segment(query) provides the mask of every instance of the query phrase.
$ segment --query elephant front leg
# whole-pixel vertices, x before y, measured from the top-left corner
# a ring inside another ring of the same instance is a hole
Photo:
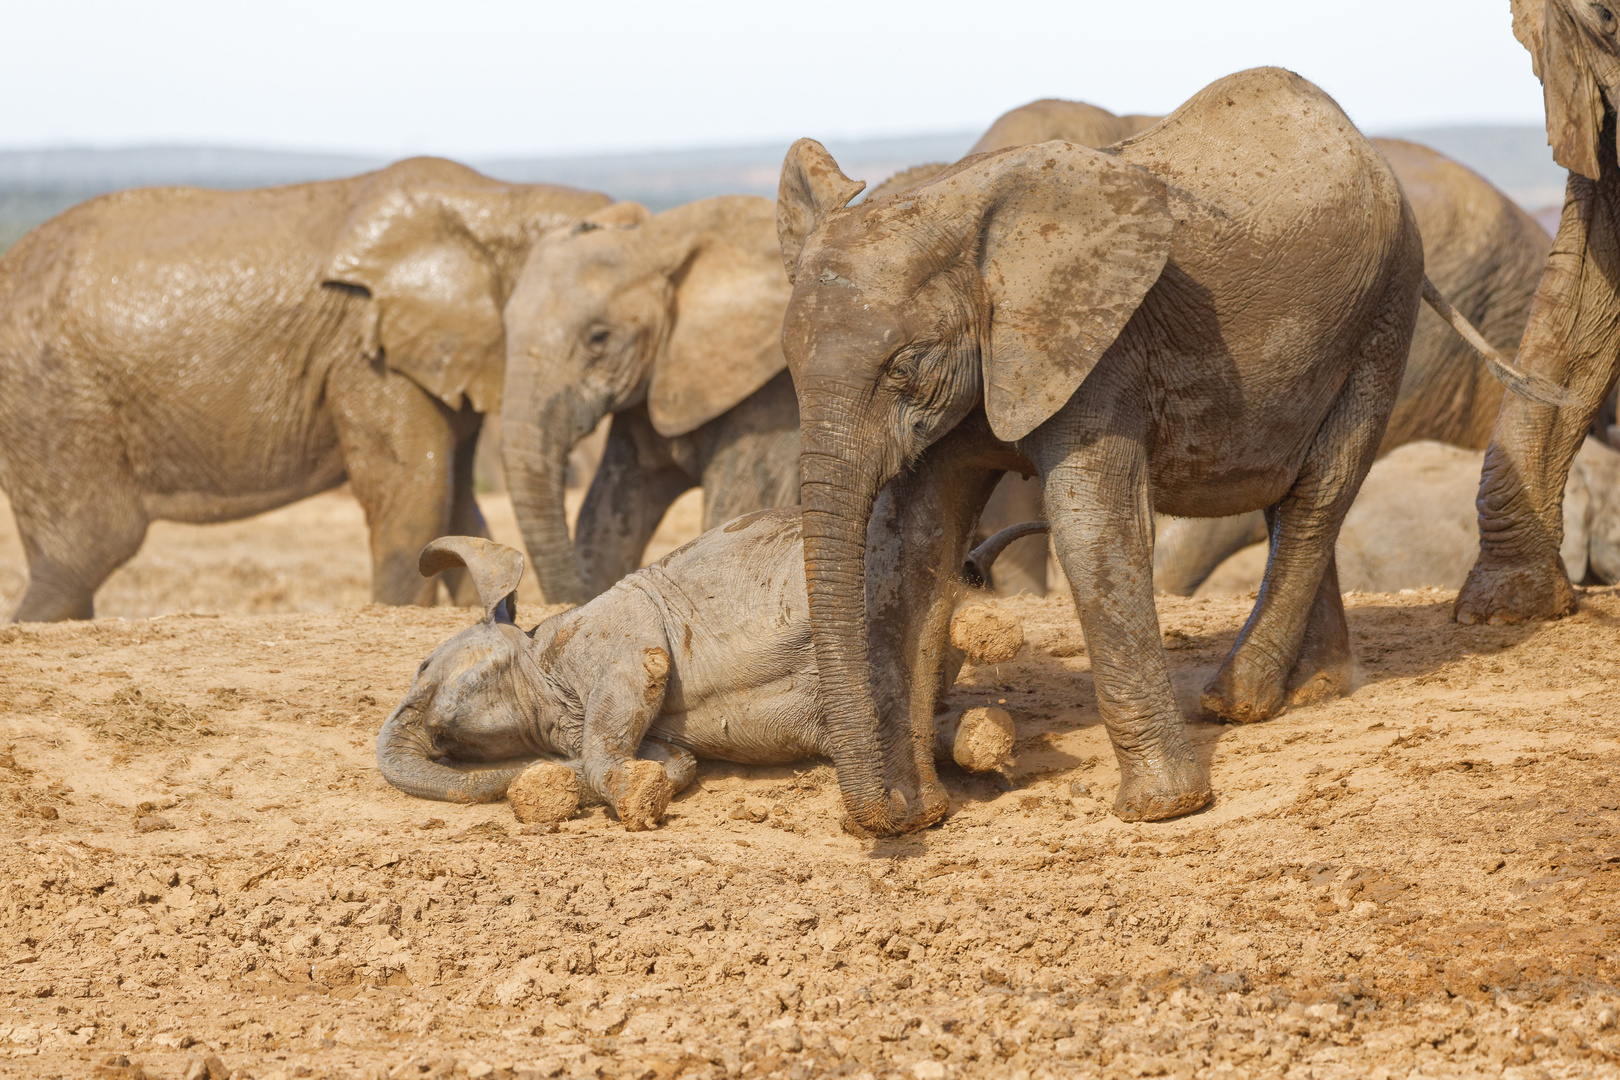
[[[957,573],[969,550],[980,513],[1004,469],[1028,467],[1028,462],[992,437],[982,413],[976,413],[929,449],[911,469],[889,483],[879,495],[868,530],[866,587],[874,699],[882,724],[885,766],[892,789],[906,792],[917,801],[907,809],[907,829],[921,828],[943,817],[949,804],[934,767],[935,718],[940,710],[942,692],[954,679],[961,656],[949,644],[949,622],[962,588]]]
[[[365,511],[371,542],[373,600],[380,603],[431,605],[436,598],[437,580],[423,578],[417,569],[418,554],[427,543],[450,532],[459,435],[457,415],[401,374],[368,368],[330,386],[335,422],[353,492]]]
[[[653,430],[643,405],[613,415],[600,464],[588,490],[575,527],[575,550],[588,594],[596,596],[642,565],[643,555],[666,511],[678,496],[695,485],[693,479],[670,458],[666,441]]]
[[[1185,814],[1209,804],[1212,794],[1207,769],[1193,748],[1171,686],[1153,597],[1150,511],[1146,453],[1140,428],[1130,417],[1078,416],[1084,406],[1074,402],[1025,441],[1044,478],[1044,500],[1058,557],[1067,575],[1087,645],[1100,711],[1114,748],[1122,776],[1113,811],[1123,820],[1159,820]]]
[[[478,442],[484,419],[466,403],[454,419],[457,432],[449,530],[452,535],[474,536],[488,539],[491,535],[476,498],[475,469]],[[469,574],[459,568],[453,568],[441,574],[454,604],[466,607],[479,606],[479,597]]]
[[[656,827],[677,788],[664,762],[674,762],[677,775],[681,772],[679,757],[667,759],[653,746],[645,758],[637,755],[644,738],[661,711],[670,672],[670,654],[667,641],[647,635],[647,628],[659,626],[659,614],[648,601],[638,599],[620,613],[625,633],[611,656],[600,655],[600,648],[571,664],[576,678],[589,681],[589,690],[582,694],[584,717],[581,758],[586,789],[609,805],[628,830],[635,831]],[[592,643],[605,642],[619,635],[609,631],[589,636]]]
[[[1576,596],[1560,558],[1563,492],[1572,462],[1615,377],[1620,359],[1620,321],[1616,321],[1616,282],[1620,280],[1620,176],[1610,167],[1599,183],[1571,173],[1561,222],[1534,300],[1518,356],[1519,365],[1566,388],[1576,403],[1559,409],[1507,394],[1504,398],[1485,459],[1478,497],[1480,552],[1453,608],[1456,621],[1506,623],[1561,617],[1576,610]]]

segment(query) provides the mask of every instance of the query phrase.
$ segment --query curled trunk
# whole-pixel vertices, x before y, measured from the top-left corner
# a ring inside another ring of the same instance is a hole
[[[422,729],[415,710],[403,703],[387,720],[378,736],[376,754],[379,770],[389,783],[406,793],[417,797],[457,803],[495,802],[504,797],[509,785],[525,766],[509,766],[466,772],[436,762],[430,739]]]

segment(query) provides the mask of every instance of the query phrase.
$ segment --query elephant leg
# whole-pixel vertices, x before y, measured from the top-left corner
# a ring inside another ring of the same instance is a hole
[[[335,424],[352,488],[367,517],[372,557],[372,598],[378,603],[430,605],[436,600],[437,579],[423,579],[417,568],[418,554],[427,543],[451,531],[457,447],[461,440],[456,415],[403,375],[369,368],[358,377],[367,380],[359,386],[340,383],[332,399]]]
[[[1048,540],[1043,534],[1014,541],[997,560],[991,579],[997,595],[1012,596],[1026,593],[1038,596],[1047,595]],[[980,537],[986,538],[1003,528],[1024,522],[1044,520],[1040,479],[1009,473],[1002,477],[980,516]]]
[[[65,446],[51,462],[55,475],[76,477],[74,482],[23,491],[13,486],[13,512],[29,569],[28,586],[12,618],[19,623],[93,618],[95,590],[122,564],[138,552],[149,522],[132,478],[122,466],[121,450],[103,457],[92,444],[93,452],[74,462],[81,454]]]
[[[465,403],[456,418],[459,435],[455,452],[449,534],[490,538],[488,526],[476,499],[475,471],[479,440],[484,418],[471,409],[470,403]],[[453,603],[458,606],[474,607],[479,605],[479,598],[470,576],[463,568],[455,567],[441,573]]]
[[[1504,396],[1485,457],[1477,500],[1480,540],[1479,555],[1455,601],[1454,616],[1460,623],[1512,623],[1561,617],[1575,612],[1578,600],[1561,559],[1563,494],[1571,465],[1620,370],[1620,321],[1615,320],[1616,281],[1620,279],[1620,179],[1610,169],[1599,182],[1571,172],[1558,233],[1547,259],[1518,352],[1519,365],[1564,387],[1575,401],[1559,409],[1509,393]]]
[[[1315,701],[1349,692],[1350,679],[1349,642],[1337,580],[1334,550],[1343,519],[1374,460],[1401,373],[1403,358],[1393,346],[1399,335],[1372,335],[1317,433],[1289,493],[1267,513],[1272,529],[1270,555],[1257,601],[1230,654],[1203,693],[1201,703],[1207,713],[1235,723],[1265,720],[1284,710],[1293,692],[1295,702]]]
[[[784,371],[742,402],[706,426],[708,430],[702,451],[701,475],[704,494],[703,530],[707,531],[740,515],[767,508],[796,505],[799,500],[799,442],[797,401],[790,376]]]
[[[1161,820],[1198,810],[1213,798],[1206,768],[1193,749],[1170,682],[1152,591],[1151,517],[1144,418],[1117,401],[1113,410],[1101,385],[1097,402],[1080,393],[1055,417],[1024,441],[1043,476],[1046,508],[1058,557],[1069,582],[1090,656],[1099,709],[1113,745],[1122,775],[1113,811],[1124,820]]]
[[[1263,512],[1219,518],[1186,518],[1161,516],[1156,519],[1154,554],[1154,587],[1158,593],[1177,596],[1192,596],[1197,589],[1224,560],[1243,548],[1267,538],[1267,525]]]
[[[941,709],[941,692],[953,682],[961,657],[949,644],[949,622],[961,590],[955,571],[969,551],[980,512],[1004,469],[1029,469],[1026,459],[993,438],[982,413],[976,413],[923,453],[921,459],[881,490],[868,528],[866,590],[874,698],[881,724],[882,749],[889,788],[905,793],[907,828],[920,828],[944,817],[949,801],[937,779],[934,762],[935,717]]]
[[[575,528],[575,550],[588,594],[596,596],[642,565],[644,553],[666,511],[678,496],[695,485],[692,477],[669,457],[668,442],[653,429],[643,406],[614,414],[603,454],[580,511]]]

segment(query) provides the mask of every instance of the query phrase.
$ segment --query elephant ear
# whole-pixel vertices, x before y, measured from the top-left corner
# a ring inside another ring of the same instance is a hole
[[[431,541],[420,553],[418,567],[422,576],[429,577],[452,568],[465,567],[471,577],[485,612],[485,621],[516,623],[516,591],[523,572],[523,556],[514,549],[480,537],[448,536]]]
[[[671,277],[674,310],[667,338],[652,375],[648,391],[649,416],[655,429],[667,438],[686,434],[742,402],[787,366],[781,343],[783,315],[791,293],[772,226],[774,209],[768,200],[747,196],[730,196],[712,200],[710,227],[702,230]]]
[[[1169,254],[1174,225],[1164,184],[1150,173],[1105,154],[1067,142],[1048,142],[1002,152],[967,167],[957,175],[988,196],[982,214],[980,267],[993,308],[988,343],[982,362],[985,408],[995,436],[1011,443],[1025,436],[1064,405],[1124,327],[1162,271]]]
[[[1543,84],[1547,135],[1557,164],[1596,181],[1600,176],[1599,141],[1605,113],[1603,94],[1587,50],[1595,46],[1573,17],[1558,0],[1512,0],[1514,34],[1530,53],[1534,71]]]
[[[802,251],[808,237],[829,213],[844,206],[865,188],[865,181],[851,181],[841,170],[833,158],[819,142],[806,138],[795,141],[785,157],[779,184],[777,207],[777,229],[781,256],[789,282],[793,282]]]
[[[454,192],[394,189],[386,191],[359,207],[338,243],[326,272],[328,282],[364,288],[373,299],[368,349],[381,354],[387,366],[406,375],[451,408],[460,408],[465,397],[480,413],[499,408],[504,366],[501,277],[494,261],[454,210]]]

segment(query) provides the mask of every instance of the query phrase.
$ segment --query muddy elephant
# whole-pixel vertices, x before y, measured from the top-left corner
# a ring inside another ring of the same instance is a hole
[[[695,756],[762,765],[830,755],[832,748],[810,640],[799,507],[756,511],[709,531],[652,566],[637,571],[586,604],[552,616],[526,633],[517,626],[516,593],[524,561],[514,549],[475,537],[441,537],[422,550],[419,566],[424,577],[460,567],[469,571],[485,612],[482,620],[438,647],[418,668],[407,695],[384,723],[375,746],[380,772],[391,784],[414,796],[462,803],[496,801],[533,759],[561,758],[587,802],[606,803],[631,829],[656,825],[671,797],[693,780]],[[1012,745],[1011,733],[976,711],[977,717],[949,717],[951,742],[935,748],[961,762],[976,737],[999,741],[1002,760]],[[988,568],[1012,531],[972,552],[973,566]],[[964,653],[949,648],[945,669],[953,680]],[[985,770],[1001,762],[979,760]]]
[[[1558,617],[1575,611],[1577,598],[1559,556],[1562,521],[1560,501],[1571,464],[1620,369],[1620,164],[1616,141],[1616,109],[1620,99],[1620,24],[1611,8],[1588,0],[1512,0],[1514,33],[1529,52],[1534,71],[1543,84],[1548,139],[1556,162],[1570,170],[1563,210],[1519,350],[1519,365],[1567,388],[1572,403],[1563,408],[1509,398],[1498,415],[1486,453],[1478,494],[1479,554],[1453,608],[1458,622],[1511,622]]]
[[[1336,555],[1341,587],[1347,591],[1388,592],[1427,587],[1455,589],[1462,584],[1477,555],[1477,514],[1474,502],[1484,453],[1428,440],[1410,442],[1381,457],[1369,472],[1340,530]],[[1571,580],[1620,581],[1620,454],[1589,436],[1570,471],[1563,500],[1562,561]],[[1258,543],[1232,556],[1213,572],[1200,595],[1242,595],[1260,587],[1266,548]]]
[[[1534,219],[1479,175],[1427,147],[1397,139],[1373,139],[1404,189],[1422,234],[1426,275],[1497,348],[1511,354],[1519,343],[1551,241]],[[1437,440],[1474,451],[1485,448],[1504,394],[1501,382],[1491,377],[1472,348],[1434,312],[1420,311],[1400,392],[1379,449],[1380,455],[1415,440]],[[1232,519],[1157,518],[1154,557],[1155,589],[1171,595],[1191,595],[1215,567],[1235,551],[1266,536],[1264,516],[1258,512]]]
[[[484,531],[472,490],[472,457],[482,413],[499,403],[505,354],[501,307],[531,244],[608,203],[604,196],[558,186],[502,184],[449,161],[419,157],[349,179],[251,191],[160,188],[129,191],[88,201],[33,231],[0,258],[0,482],[9,496],[29,565],[29,584],[14,617],[22,621],[91,617],[96,587],[139,548],[151,519],[206,523],[247,517],[349,481],[367,514],[376,601],[430,603],[435,586],[415,573],[415,553],[437,534]]]
[[[1286,70],[1258,68],[1214,82],[1158,124],[1104,152],[1056,141],[970,157],[924,185],[851,206],[859,190],[818,143],[800,139],[785,158],[777,205],[781,246],[794,286],[782,338],[800,400],[804,549],[811,629],[843,796],[854,824],[876,834],[934,822],[948,807],[926,750],[947,612],[940,568],[959,563],[982,505],[1003,470],[1038,474],[1054,539],[1087,640],[1100,709],[1122,771],[1115,812],[1127,819],[1162,819],[1198,809],[1212,797],[1206,767],[1190,745],[1164,660],[1151,586],[1151,508],[1214,517],[1274,506],[1278,518],[1266,586],[1238,641],[1201,699],[1210,714],[1232,720],[1264,720],[1289,704],[1344,692],[1350,676],[1349,640],[1332,558],[1336,530],[1374,456],[1396,396],[1420,297],[1450,310],[1423,278],[1418,228],[1387,162],[1321,90]],[[868,530],[875,513],[888,515],[896,555],[879,584],[869,583]],[[905,670],[905,694],[881,694],[873,672]]]
[[[748,511],[798,502],[798,405],[780,345],[780,325],[789,290],[776,244],[773,203],[754,196],[724,196],[694,202],[653,215],[636,203],[614,204],[532,249],[506,305],[507,353],[502,456],[518,522],[547,602],[582,603],[639,566],[644,549],[673,499],[694,486],[703,487],[705,530]],[[612,420],[603,453],[578,518],[572,545],[563,508],[570,450],[609,414]]]
[[[998,118],[970,149],[969,155],[1057,139],[1100,149],[1149,127],[1161,118],[1147,115],[1120,116],[1090,103],[1057,99],[1043,99],[1012,109]],[[1033,535],[1014,543],[998,565],[993,583],[998,592],[1009,595],[1024,592],[1045,596],[1048,589],[1048,546],[1044,535]],[[979,535],[984,538],[1006,523],[1040,518],[1042,510],[1039,480],[1013,472],[1005,475],[992,494],[981,517]],[[879,199],[932,179],[951,166],[944,162],[915,166],[894,175],[867,193],[867,200]]]

